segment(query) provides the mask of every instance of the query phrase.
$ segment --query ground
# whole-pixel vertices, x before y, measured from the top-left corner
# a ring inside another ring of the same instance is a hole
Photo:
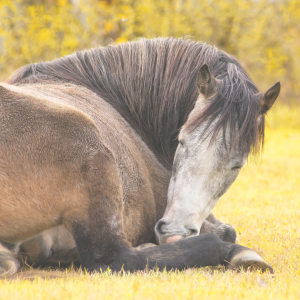
[[[300,109],[277,105],[270,114],[266,133],[266,143],[262,159],[255,164],[250,163],[244,168],[236,181],[230,189],[222,198],[214,210],[215,215],[221,220],[229,223],[237,229],[239,243],[255,250],[274,267],[275,274],[261,274],[257,272],[247,272],[225,271],[221,268],[214,268],[192,269],[182,272],[147,272],[130,275],[126,274],[113,275],[108,273],[88,275],[81,271],[68,270],[62,273],[49,273],[49,278],[32,277],[27,273],[28,279],[8,279],[0,280],[0,300],[53,299],[158,299],[253,299],[300,299],[300,162]]]

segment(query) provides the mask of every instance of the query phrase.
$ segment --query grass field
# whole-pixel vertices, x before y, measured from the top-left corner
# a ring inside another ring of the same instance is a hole
[[[38,278],[26,280],[0,280],[0,300],[52,299],[173,299],[300,299],[300,143],[300,110],[277,105],[270,114],[266,134],[266,143],[264,153],[261,161],[255,165],[251,164],[243,169],[239,177],[227,193],[222,198],[214,211],[215,215],[221,220],[232,224],[237,230],[239,243],[255,250],[275,268],[275,275],[245,272],[225,271],[221,268],[208,268],[188,270],[183,272],[161,272],[140,273],[132,275],[123,275],[99,274],[87,275],[82,272],[69,271],[62,273],[59,278]]]

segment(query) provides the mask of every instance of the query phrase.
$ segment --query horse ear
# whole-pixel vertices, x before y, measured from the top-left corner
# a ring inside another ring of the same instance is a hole
[[[198,74],[197,82],[198,88],[200,93],[204,95],[206,98],[212,94],[216,91],[217,82],[216,80],[211,74],[208,68],[207,64],[203,64],[200,68]]]
[[[277,82],[277,83],[264,93],[260,104],[260,113],[263,114],[264,114],[271,108],[278,96],[279,95],[281,86],[280,87],[280,82]]]

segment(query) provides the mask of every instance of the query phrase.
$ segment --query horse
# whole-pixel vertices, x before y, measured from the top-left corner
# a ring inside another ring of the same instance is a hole
[[[132,271],[157,268],[166,270],[222,265],[228,268],[258,268],[272,271],[272,267],[253,250],[235,243],[236,233],[232,227],[216,219],[210,212],[236,178],[249,156],[259,154],[263,147],[265,115],[280,93],[280,83],[261,93],[239,62],[234,57],[207,44],[184,39],[157,38],[145,39],[83,51],[48,62],[42,62],[24,66],[0,85],[0,165],[0,273],[4,276],[17,272],[20,266],[14,252],[24,251],[37,263],[79,259],[82,267],[90,272],[110,269],[114,271]]]

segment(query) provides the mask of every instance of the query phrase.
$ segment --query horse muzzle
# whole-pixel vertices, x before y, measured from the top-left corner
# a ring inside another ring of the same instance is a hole
[[[165,218],[159,220],[156,224],[154,229],[157,241],[160,244],[175,242],[183,238],[185,238],[199,235],[200,231],[200,227],[197,225],[185,225],[181,227],[176,226],[176,227],[171,225],[173,224],[169,222]]]

